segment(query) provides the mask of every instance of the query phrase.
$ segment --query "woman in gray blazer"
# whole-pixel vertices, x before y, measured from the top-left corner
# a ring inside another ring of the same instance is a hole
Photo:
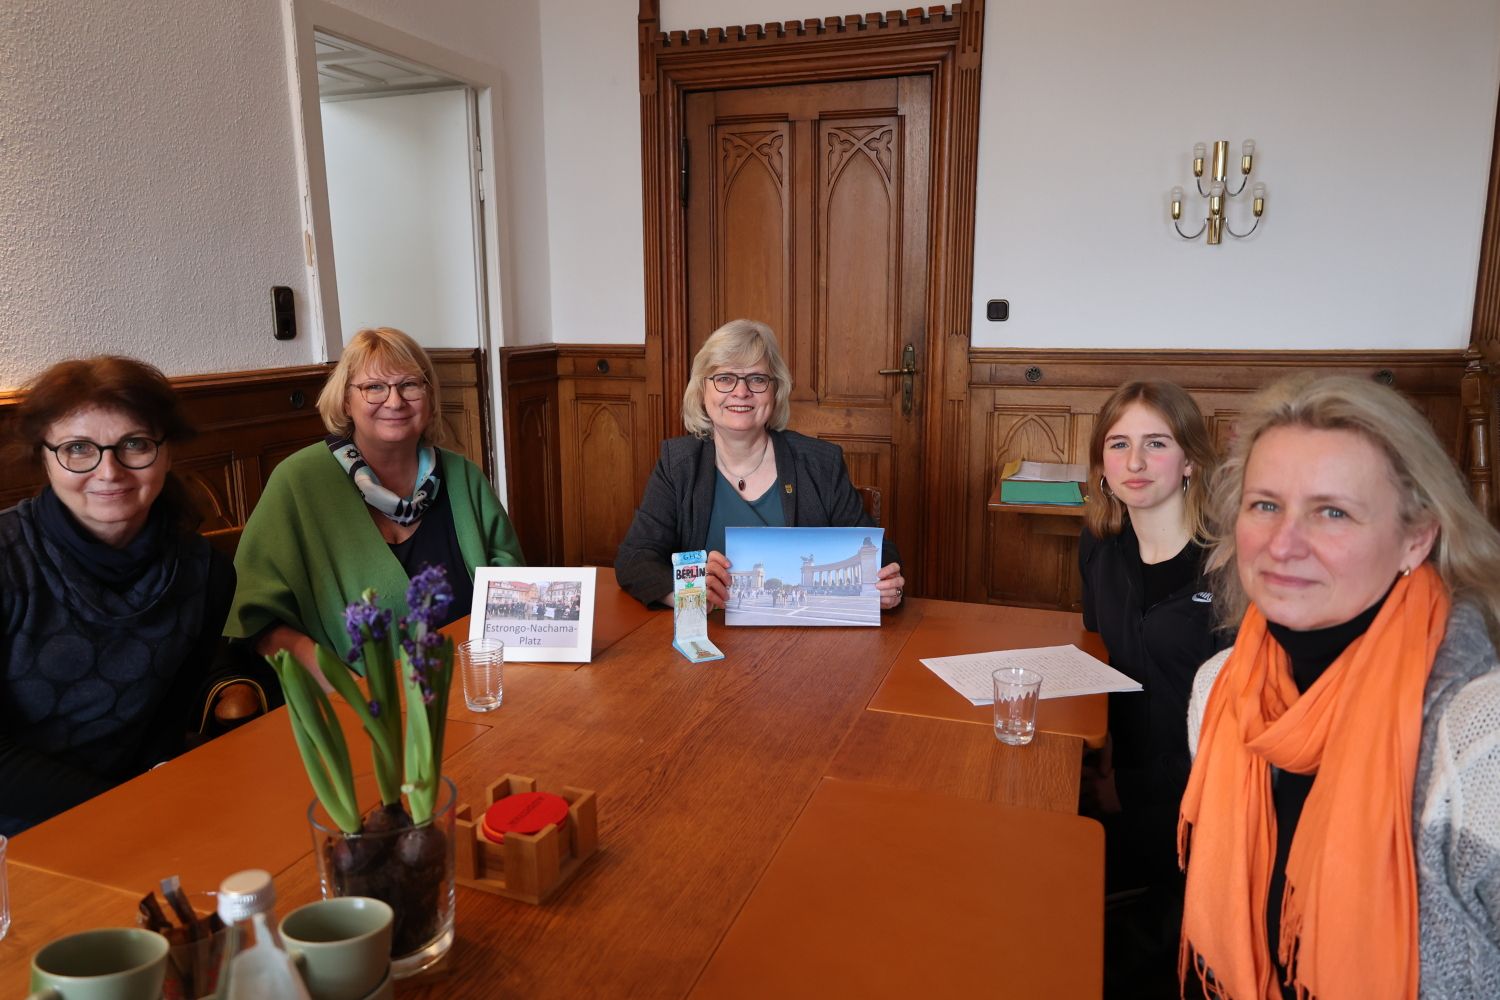
[[[621,587],[644,603],[669,602],[672,594],[671,554],[678,551],[709,550],[708,592],[711,606],[724,606],[730,586],[729,565],[723,554],[725,527],[820,527],[875,526],[850,481],[839,446],[785,430],[790,415],[791,377],[772,330],[763,323],[741,319],[728,322],[709,337],[696,357],[683,401],[683,421],[690,435],[666,440],[632,524],[618,550],[614,568]],[[900,604],[904,585],[896,552],[887,535],[877,584],[882,610]]]

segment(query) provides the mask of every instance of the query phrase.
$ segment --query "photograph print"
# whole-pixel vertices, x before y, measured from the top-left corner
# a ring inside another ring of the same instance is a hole
[[[879,626],[880,600],[876,587],[883,537],[883,529],[868,527],[782,528],[752,528],[726,527],[725,557],[729,560],[731,581],[724,622],[729,625],[764,626]]]
[[[591,655],[595,578],[594,568],[483,567],[476,570],[469,638],[491,637],[505,642],[507,661],[532,662],[587,662]]]

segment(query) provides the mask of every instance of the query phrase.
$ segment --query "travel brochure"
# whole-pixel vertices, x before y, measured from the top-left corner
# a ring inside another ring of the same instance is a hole
[[[731,581],[725,619],[727,625],[756,626],[880,626],[880,599],[875,585],[881,565],[883,529],[872,527],[770,528],[726,527],[725,554],[730,563]]]
[[[673,582],[674,637],[673,646],[679,653],[692,662],[705,662],[723,659],[724,655],[707,637],[708,602],[707,585],[707,552],[699,550],[672,554]]]
[[[496,638],[506,643],[505,659],[509,662],[588,662],[591,658],[595,600],[596,570],[592,567],[483,567],[476,569],[469,639]]]

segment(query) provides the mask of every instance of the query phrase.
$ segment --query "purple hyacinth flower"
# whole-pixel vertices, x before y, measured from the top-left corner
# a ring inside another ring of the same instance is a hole
[[[369,711],[372,718],[380,718],[381,706],[379,700],[371,700],[368,705]]]

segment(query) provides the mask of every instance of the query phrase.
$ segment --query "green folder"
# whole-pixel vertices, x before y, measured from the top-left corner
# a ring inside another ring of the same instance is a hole
[[[1084,501],[1077,482],[1055,482],[1003,480],[1001,484],[1001,499],[1003,503],[1072,506],[1082,505]]]

